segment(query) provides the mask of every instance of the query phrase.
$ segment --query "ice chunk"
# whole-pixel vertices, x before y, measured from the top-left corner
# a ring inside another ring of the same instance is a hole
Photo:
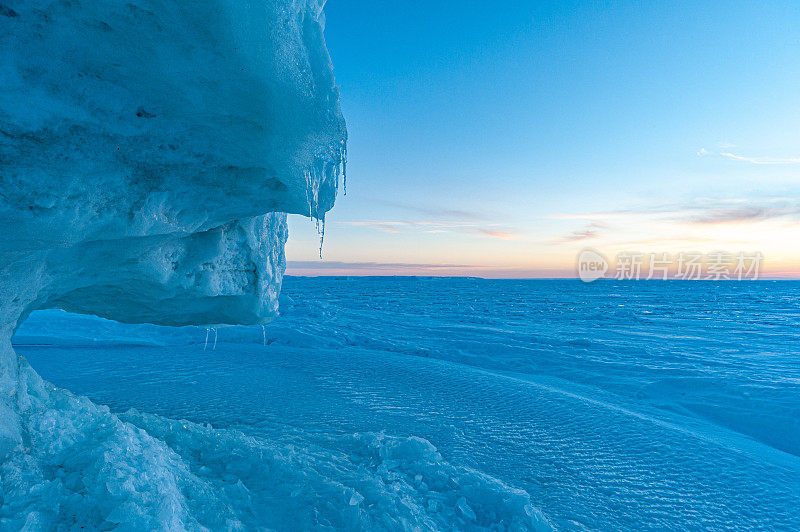
[[[0,282],[4,307],[13,302],[3,320],[15,319],[33,308],[55,306],[125,321],[176,324],[205,323],[259,323],[273,315],[284,262],[285,211],[321,218],[334,202],[338,180],[343,169],[346,132],[323,35],[321,4],[315,0],[265,0],[254,2],[211,0],[190,3],[135,0],[128,2],[60,2],[49,0],[8,0],[3,5],[16,16],[0,16],[0,78],[0,175],[0,225],[16,229],[0,233]],[[31,287],[25,295],[16,285]]]

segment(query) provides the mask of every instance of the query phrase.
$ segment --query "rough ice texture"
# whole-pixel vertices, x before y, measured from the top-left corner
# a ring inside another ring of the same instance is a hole
[[[301,436],[301,445],[248,436],[234,430],[224,430],[132,411],[118,415],[41,381],[29,367],[22,367],[22,385],[27,388],[23,416],[29,451],[13,453],[0,464],[0,485],[5,502],[0,508],[0,530],[411,530],[549,530],[549,523],[531,504],[529,495],[473,470],[448,464],[428,441],[415,437],[401,438],[369,433],[338,436],[325,447],[309,446]]]
[[[322,217],[333,203],[344,154],[345,130],[329,59],[322,35],[321,8],[315,0],[290,0],[176,2],[153,0],[118,1],[4,0],[0,18],[0,173],[0,226],[10,229],[0,233],[2,281],[5,321],[35,308],[54,306],[126,321],[172,324],[260,322],[273,314],[282,271],[285,225],[282,215],[265,213],[286,212]]]
[[[21,515],[32,528],[53,526],[35,511],[28,516],[25,503],[48,491],[59,495],[51,504],[83,504],[97,513],[98,522],[118,523],[137,513],[121,507],[91,509],[91,505],[137,487],[140,463],[157,464],[141,482],[158,483],[151,506],[133,499],[123,503],[153,510],[148,519],[124,525],[176,529],[178,501],[159,499],[179,465],[176,457],[142,431],[82,399],[49,388],[11,349],[10,336],[33,309],[53,307],[125,321],[170,325],[266,323],[274,316],[285,262],[286,212],[321,218],[332,207],[344,161],[346,133],[323,33],[322,3],[318,0],[206,0],[190,2],[163,0],[0,0],[0,225],[0,417],[1,515]],[[56,479],[69,468],[83,468],[89,476],[77,487]],[[106,482],[94,466],[114,470],[120,482]],[[105,450],[105,465],[85,455],[92,447]],[[169,497],[189,496],[178,490]]]

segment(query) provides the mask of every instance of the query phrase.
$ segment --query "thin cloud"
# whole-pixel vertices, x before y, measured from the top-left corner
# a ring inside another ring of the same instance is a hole
[[[322,261],[287,261],[287,268],[299,270],[389,270],[418,269],[470,269],[477,268],[479,266],[455,264],[436,264],[414,263],[396,263],[362,262]]]
[[[437,206],[429,207],[421,205],[412,205],[403,203],[380,200],[379,203],[392,207],[427,216],[434,218],[441,218],[453,220],[470,221],[485,221],[489,218],[485,214],[478,212],[448,208],[444,206]]]
[[[644,213],[648,213],[659,212],[657,208],[652,209],[632,210],[624,210],[609,212],[596,212],[576,213],[553,215],[547,217],[548,219],[559,220],[593,220],[597,221],[613,219],[621,219],[632,218],[640,216]]]
[[[518,238],[518,235],[512,233],[481,228],[476,230],[477,233],[504,240],[513,240]]]
[[[395,225],[387,224],[375,224],[373,227],[378,230],[381,231],[394,234],[398,234],[403,231]]]
[[[362,220],[360,221],[341,221],[336,223],[340,225],[375,228],[380,229],[392,228],[398,230],[405,228],[408,229],[453,229],[474,227],[473,225],[459,222],[427,221],[392,221],[370,220]]]
[[[776,207],[752,205],[741,208],[733,209],[716,209],[688,217],[684,220],[695,224],[732,224],[754,222],[762,221],[799,215],[800,213],[796,207]]]
[[[645,246],[649,247],[669,245],[684,244],[692,245],[719,242],[719,240],[714,238],[687,236],[665,236],[649,239],[631,240],[615,242],[615,246],[626,247],[636,247]]]
[[[602,237],[600,230],[608,227],[605,223],[595,221],[589,224],[584,229],[571,232],[555,242],[560,244],[567,243],[572,243],[595,239]]]
[[[737,161],[744,162],[756,165],[787,165],[800,164],[800,157],[777,158],[765,157],[751,157],[735,154],[729,151],[724,151],[717,153],[701,148],[697,153],[698,156],[703,157],[714,155],[718,155],[722,157]]]
[[[585,231],[576,231],[570,235],[576,241],[593,235],[592,229],[602,228],[604,219],[620,221],[633,220],[698,224],[715,224],[755,222],[774,219],[800,217],[800,204],[783,197],[754,201],[738,198],[719,200],[708,198],[699,198],[691,203],[660,205],[610,212],[582,213],[551,216],[550,219],[567,220],[584,220],[592,222]]]
[[[575,231],[564,237],[560,241],[563,243],[569,243],[582,241],[599,238],[601,234],[597,231],[592,229],[587,229],[580,231]]]
[[[497,226],[480,226],[468,223],[447,221],[388,221],[364,220],[362,221],[350,221],[336,222],[341,225],[372,228],[380,231],[392,233],[402,233],[416,231],[430,234],[449,233],[458,233],[472,235],[487,236],[507,240],[516,239],[520,236],[511,230]]]
[[[779,158],[757,157],[749,157],[741,156],[728,152],[721,152],[720,155],[734,160],[746,162],[757,165],[783,165],[800,164],[800,158]]]
[[[397,234],[402,232],[401,228],[404,224],[401,222],[388,222],[366,221],[361,222],[338,222],[339,224],[352,226],[369,227],[380,231]]]

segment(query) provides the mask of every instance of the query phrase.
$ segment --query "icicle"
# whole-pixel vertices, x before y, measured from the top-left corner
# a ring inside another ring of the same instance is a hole
[[[323,16],[325,4],[326,4],[327,0],[321,0],[317,6],[315,16],[315,20],[319,21],[320,17]]]
[[[318,225],[318,232],[320,236],[320,238],[319,255],[320,259],[324,259],[322,253],[324,240],[325,226],[325,221],[324,216],[321,222],[321,230],[320,230]]]
[[[266,336],[265,327],[262,323],[261,327],[262,331],[262,341],[264,346],[266,346]]]
[[[204,351],[207,349],[209,336],[209,328],[206,328],[206,334],[205,338]]]
[[[306,188],[306,200],[309,207],[309,214],[312,219],[318,219],[319,215],[319,192],[320,184],[318,181],[317,171],[312,167],[311,170],[305,171],[305,177],[307,185]]]
[[[334,180],[337,191],[342,178],[343,191],[346,196],[346,173],[347,151],[346,141],[343,141],[337,155],[330,159],[326,160],[320,158],[316,159],[310,168],[303,173],[306,181],[306,200],[308,207],[309,216],[315,225],[316,231],[320,237],[319,256],[323,260],[323,255],[325,224],[325,213],[320,211],[319,195],[322,182],[328,180]]]
[[[341,159],[341,171],[343,186],[343,195],[346,196],[347,194],[347,177],[346,173],[347,155],[347,147],[346,140],[343,144]]]
[[[215,328],[213,328],[214,332],[215,333],[213,346],[212,351],[215,351],[217,343],[217,335],[218,337],[217,329]]]

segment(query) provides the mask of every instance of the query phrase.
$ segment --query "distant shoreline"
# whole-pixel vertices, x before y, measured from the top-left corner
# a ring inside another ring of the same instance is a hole
[[[393,279],[416,280],[439,279],[480,280],[505,281],[574,281],[586,284],[577,277],[492,277],[470,276],[442,275],[360,275],[356,274],[338,275],[325,274],[313,275],[285,274],[284,278],[312,279],[319,278],[347,280],[354,279]],[[800,281],[798,277],[765,277],[755,280],[719,279],[720,280],[708,279],[689,280],[685,279],[669,279],[665,280],[659,279],[629,279],[621,280],[613,278],[603,278],[592,282],[651,283],[685,283],[752,283],[784,281]]]

